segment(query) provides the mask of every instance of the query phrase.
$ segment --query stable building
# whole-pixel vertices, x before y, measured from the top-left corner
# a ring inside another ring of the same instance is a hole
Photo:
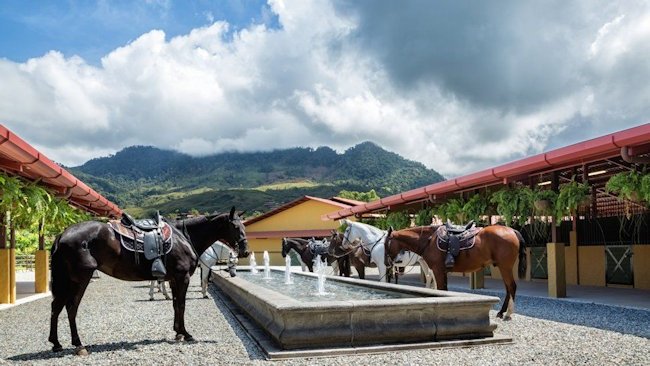
[[[531,187],[547,186],[557,192],[561,186],[574,180],[589,184],[590,190],[588,204],[582,205],[575,215],[563,219],[559,226],[551,225],[541,239],[527,240],[528,271],[525,280],[547,281],[550,297],[566,297],[566,284],[574,285],[626,287],[645,290],[650,290],[650,214],[647,203],[621,200],[604,188],[609,178],[618,173],[634,171],[642,172],[650,166],[650,123],[639,126],[543,153],[463,176],[432,184],[352,207],[339,210],[323,215],[323,220],[339,220],[346,217],[359,217],[373,213],[386,213],[392,211],[406,211],[413,214],[424,208],[434,207],[453,198],[467,199],[475,194],[490,194],[504,187]],[[484,276],[500,278],[497,269],[489,267],[470,276],[470,288],[481,288]],[[486,212],[490,224],[500,220],[496,214]]]
[[[281,255],[282,247],[282,238],[287,237],[310,238],[322,238],[331,236],[331,232],[339,227],[338,221],[321,221],[321,216],[335,210],[346,209],[363,203],[363,202],[336,197],[329,199],[308,196],[304,196],[244,222],[250,251],[255,252],[257,263],[261,264],[262,252],[268,251],[271,265],[284,265],[284,259]],[[245,265],[249,263],[248,259],[240,259],[240,263]]]

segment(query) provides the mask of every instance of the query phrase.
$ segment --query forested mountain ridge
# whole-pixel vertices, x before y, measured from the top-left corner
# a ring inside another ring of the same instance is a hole
[[[427,169],[423,164],[405,159],[370,142],[365,142],[352,147],[340,154],[328,147],[310,148],[295,148],[265,152],[230,152],[201,157],[194,157],[174,151],[147,146],[136,146],[128,147],[111,156],[92,159],[81,166],[69,168],[71,172],[121,207],[136,207],[151,209],[159,206],[166,211],[195,209],[204,210],[221,209],[231,204],[223,200],[245,201],[243,209],[264,211],[274,204],[282,203],[306,194],[325,197],[334,195],[342,189],[363,191],[373,189],[383,196],[443,180],[442,176],[432,169]]]

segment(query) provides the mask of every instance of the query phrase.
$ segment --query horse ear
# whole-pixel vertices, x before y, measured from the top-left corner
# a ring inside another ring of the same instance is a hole
[[[232,206],[231,211],[230,209],[229,219],[232,220],[234,219],[235,210],[235,206]]]
[[[392,226],[390,226],[387,233],[387,237],[390,237],[391,234],[394,230]]]

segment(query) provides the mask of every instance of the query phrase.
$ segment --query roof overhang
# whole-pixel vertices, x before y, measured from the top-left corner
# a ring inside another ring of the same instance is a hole
[[[494,185],[505,184],[534,174],[578,166],[619,157],[622,147],[629,147],[631,151],[637,154],[645,153],[650,142],[650,124],[644,124],[639,126],[543,153],[470,174],[429,185],[383,198],[379,200],[326,214],[320,217],[324,220],[336,220],[353,215],[361,215],[369,212],[386,209],[392,206],[404,205],[441,195],[470,190]]]
[[[122,213],[121,209],[116,205],[78,179],[37,150],[28,143],[9,130],[0,123],[0,169],[4,170],[13,175],[20,176],[30,181],[39,181],[41,185],[80,208],[97,215],[113,217],[120,217]]]

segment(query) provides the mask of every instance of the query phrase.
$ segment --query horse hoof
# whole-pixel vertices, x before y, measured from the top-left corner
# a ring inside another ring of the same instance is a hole
[[[505,316],[504,318],[503,316],[503,321],[508,321],[512,320],[511,316]]]
[[[155,298],[150,298],[149,301],[153,301],[154,299]]]
[[[55,352],[59,352],[63,350],[63,347],[60,345],[56,345],[52,347],[52,351]]]
[[[184,337],[182,334],[177,334],[175,338],[175,339],[177,342],[181,342],[184,341],[185,338]]]
[[[496,314],[497,318],[501,318],[502,320],[503,316],[503,314],[504,313],[500,312]]]
[[[78,356],[86,356],[89,354],[85,347],[84,346],[80,346],[75,349],[75,354]]]
[[[204,295],[203,297],[204,299],[208,299],[209,298],[208,295]]]
[[[184,338],[185,342],[193,342],[196,340],[190,335],[189,335]]]

